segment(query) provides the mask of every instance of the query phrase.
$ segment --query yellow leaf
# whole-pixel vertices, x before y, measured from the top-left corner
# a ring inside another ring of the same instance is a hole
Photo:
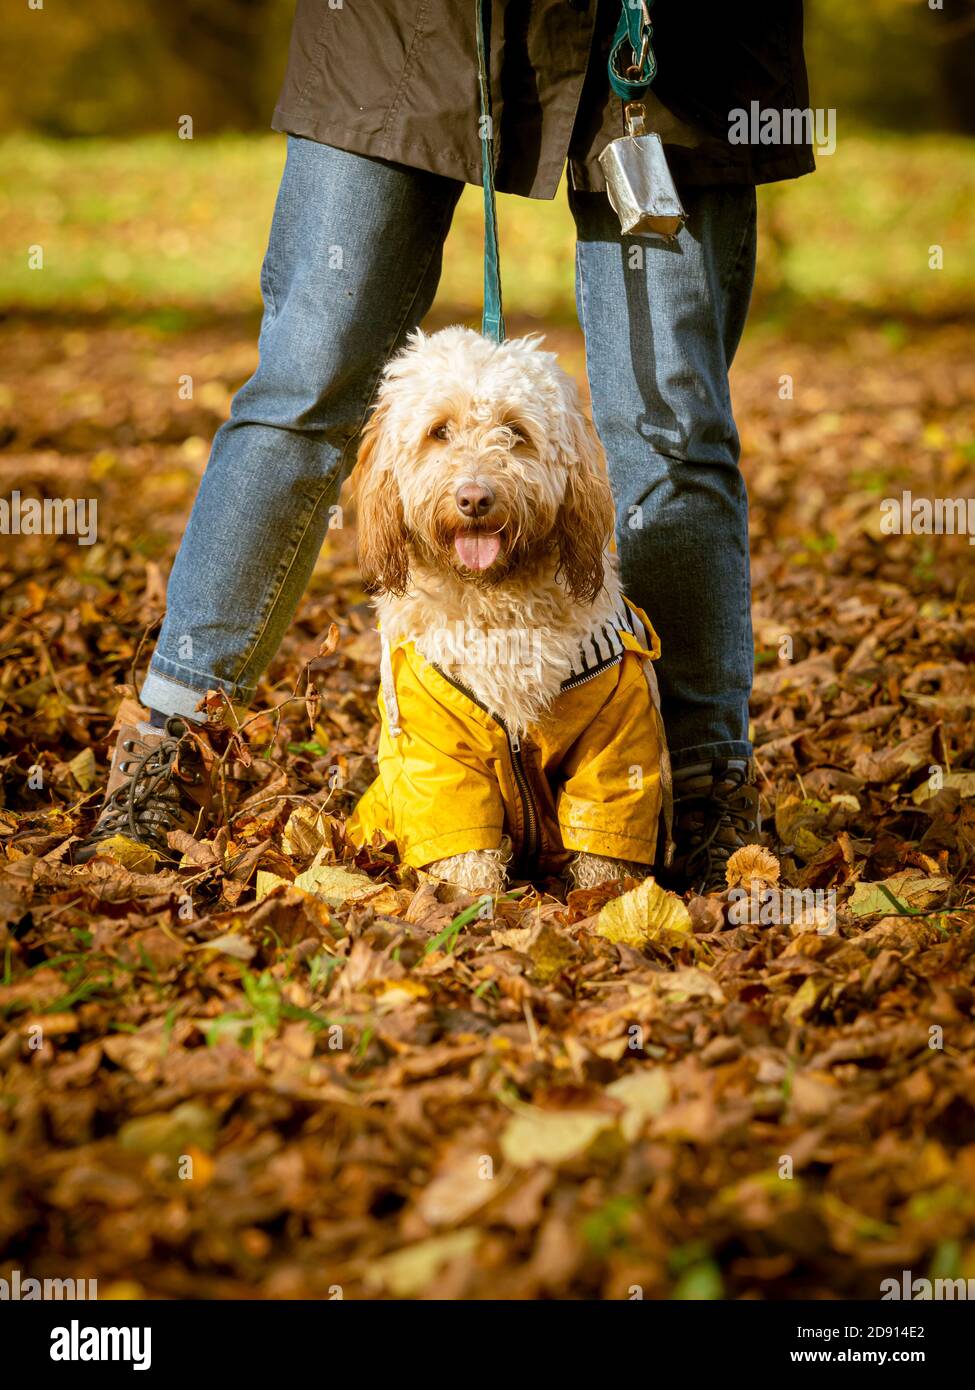
[[[516,1167],[528,1168],[537,1163],[557,1164],[583,1154],[601,1132],[615,1127],[616,1121],[612,1115],[591,1111],[545,1111],[526,1106],[510,1120],[500,1139],[501,1153],[506,1160]]]
[[[822,836],[828,833],[828,825],[833,809],[830,804],[813,798],[804,798],[791,794],[779,799],[775,809],[775,823],[777,836],[782,843],[793,847],[798,857],[806,862],[819,853],[827,842]]]
[[[81,790],[87,791],[94,781],[95,775],[95,759],[91,747],[86,747],[68,763],[68,769]]]
[[[928,779],[911,793],[913,804],[920,805],[934,797],[939,790],[955,791],[961,799],[975,798],[975,772],[964,771],[943,773],[939,786],[933,788]]]
[[[371,880],[373,892],[369,898],[369,905],[376,913],[388,916],[404,916],[414,895],[410,890],[398,889],[390,884],[381,884]]]
[[[380,1012],[385,1013],[407,1006],[429,995],[429,990],[422,982],[409,979],[390,980],[385,979],[371,982],[370,988],[376,995]]]
[[[450,1167],[434,1176],[420,1194],[417,1205],[422,1216],[433,1227],[452,1225],[465,1219],[495,1195],[497,1184],[493,1179],[493,1172],[487,1174],[483,1171],[484,1155],[469,1153],[455,1160]]]
[[[132,872],[151,873],[155,871],[157,863],[157,854],[150,848],[119,834],[108,838],[101,842],[98,848],[98,856],[110,858]]]
[[[292,812],[282,834],[282,848],[284,853],[297,858],[312,859],[322,847],[326,835],[327,815],[322,811],[301,805]]]
[[[280,885],[291,886],[290,882],[282,876],[267,870],[258,870],[255,885],[255,894],[257,902],[263,900],[272,890]]]
[[[857,883],[848,905],[853,915],[862,916],[896,913],[898,904],[910,911],[922,910],[942,903],[952,887],[952,879],[940,875],[928,876],[916,869],[910,868],[898,872],[882,881]]]
[[[375,891],[378,885],[366,875],[353,872],[338,866],[324,864],[312,867],[296,877],[294,885],[325,900],[331,907],[338,908],[348,901],[356,899]]]
[[[648,878],[636,888],[607,903],[599,912],[595,931],[609,941],[638,948],[651,941],[667,946],[679,945],[692,931],[692,922],[686,907],[678,897],[662,889],[653,878]]]
[[[934,448],[943,448],[948,442],[948,434],[942,425],[935,422],[930,422],[923,428],[922,439],[925,445]]]
[[[820,1001],[830,988],[831,981],[827,978],[818,976],[809,976],[804,981],[786,1008],[784,1017],[791,1023],[796,1024],[803,1023],[816,1009]]]
[[[532,928],[532,935],[525,948],[525,952],[533,962],[532,977],[541,984],[549,984],[580,952],[574,941],[549,922],[541,921]]]
[[[199,945],[196,949],[214,951],[247,962],[251,960],[257,951],[257,946],[252,942],[233,932],[226,932]]]
[[[123,1124],[117,1136],[120,1147],[142,1153],[186,1154],[190,1145],[209,1153],[215,1146],[219,1122],[214,1112],[195,1101],[187,1101],[170,1111],[152,1114],[132,1119]]]
[[[117,453],[107,450],[100,450],[91,460],[88,465],[89,475],[93,481],[100,481],[109,476],[116,468],[119,461]]]
[[[540,920],[527,927],[496,930],[492,935],[494,941],[501,945],[512,948],[528,956],[533,963],[532,978],[539,983],[548,985],[580,952],[572,938],[545,920]]]
[[[442,1267],[453,1260],[473,1253],[480,1241],[480,1232],[466,1228],[445,1235],[434,1237],[406,1247],[372,1262],[365,1275],[366,1283],[373,1288],[382,1288],[397,1298],[409,1298],[423,1291],[433,1280]]]
[[[636,1141],[646,1121],[657,1116],[666,1108],[670,1098],[670,1083],[665,1071],[655,1067],[633,1072],[621,1077],[606,1087],[606,1093],[623,1104],[625,1109],[620,1125],[623,1136],[628,1142]]]

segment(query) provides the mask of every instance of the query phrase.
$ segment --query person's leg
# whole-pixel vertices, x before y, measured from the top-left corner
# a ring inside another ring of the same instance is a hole
[[[748,705],[753,669],[746,486],[738,469],[739,441],[730,403],[728,371],[746,319],[755,264],[755,190],[713,188],[683,192],[688,224],[673,243],[621,235],[617,218],[604,194],[569,194],[577,226],[577,300],[584,333],[594,421],[603,444],[617,507],[617,542],[625,590],[649,615],[662,640],[659,674],[664,717],[675,770],[716,758],[747,759],[751,751],[748,739]]]
[[[312,571],[384,363],[429,309],[439,280],[442,248],[462,185],[453,181],[291,137],[261,279],[265,305],[258,370],[236,395],[229,419],[219,431],[168,584],[166,616],[141,694],[143,703],[161,714],[191,716],[203,692],[218,687],[245,705],[280,643]]]

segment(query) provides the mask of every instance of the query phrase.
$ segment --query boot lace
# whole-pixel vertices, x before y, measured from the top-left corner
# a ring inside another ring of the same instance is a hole
[[[692,845],[685,859],[685,871],[688,876],[706,886],[723,883],[725,867],[730,856],[747,841],[754,828],[754,800],[746,786],[747,772],[742,768],[728,767],[707,793],[678,798],[674,817],[687,815],[692,824],[686,835]]]
[[[186,732],[186,725],[177,716],[166,720],[163,737],[157,744],[146,744],[138,739],[124,740],[123,752],[135,755],[120,765],[126,779],[109,797],[97,824],[87,841],[93,843],[120,834],[169,854],[168,833],[184,825],[187,818],[178,789],[173,780],[180,744]]]

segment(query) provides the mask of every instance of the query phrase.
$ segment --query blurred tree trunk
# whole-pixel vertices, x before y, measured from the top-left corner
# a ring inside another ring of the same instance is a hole
[[[965,134],[975,134],[975,0],[955,0],[949,11],[946,7],[946,15],[949,19],[949,31],[939,45],[939,69],[946,116],[955,130]]]
[[[237,128],[266,127],[268,116],[265,94],[266,66],[269,60],[266,42],[269,17],[275,6],[274,0],[185,0],[165,0],[152,11],[159,34],[168,49],[205,82],[209,105],[219,114],[214,124]]]

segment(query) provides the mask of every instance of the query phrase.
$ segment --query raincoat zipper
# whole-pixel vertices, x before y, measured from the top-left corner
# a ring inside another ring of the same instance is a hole
[[[619,654],[605,661],[595,668],[582,673],[563,682],[560,687],[561,694],[585,684],[601,675],[612,666],[618,664],[622,659],[622,650]]]
[[[505,733],[508,742],[512,765],[522,802],[525,818],[526,832],[525,843],[520,857],[523,863],[533,863],[537,857],[539,846],[539,831],[537,807],[527,774],[525,770],[518,736],[508,731],[503,721],[493,715]]]

